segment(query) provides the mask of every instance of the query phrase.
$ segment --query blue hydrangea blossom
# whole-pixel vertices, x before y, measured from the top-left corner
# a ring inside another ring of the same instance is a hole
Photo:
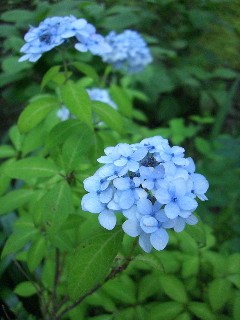
[[[104,156],[101,156],[97,161],[104,165],[91,177],[84,180],[84,187],[89,193],[82,197],[82,209],[99,215],[99,223],[108,230],[114,229],[116,222],[115,213],[121,212],[126,219],[122,226],[125,233],[132,237],[139,237],[139,244],[145,252],[149,252],[154,248],[162,251],[166,246],[169,240],[168,229],[172,229],[176,232],[182,232],[187,224],[194,226],[198,221],[194,213],[198,205],[197,198],[203,201],[208,200],[205,194],[210,185],[204,176],[195,172],[195,165],[192,159],[183,157],[185,150],[179,146],[170,147],[168,141],[159,136],[143,139],[140,143],[133,144],[121,143],[114,147],[106,147]]]
[[[31,62],[35,62],[40,59],[43,53],[47,52],[60,45],[68,41],[68,39],[73,38],[75,43],[75,49],[82,52],[90,51],[92,54],[99,55],[110,52],[111,48],[104,39],[104,37],[97,33],[95,27],[89,23],[84,19],[78,19],[71,15],[72,16],[58,17],[53,17],[47,18],[40,23],[38,27],[31,27],[24,37],[25,43],[19,51],[25,54],[19,59],[20,62],[28,60]]]
[[[118,35],[113,31],[108,34],[105,38],[106,42],[110,45],[112,51],[101,54],[103,61],[108,63],[112,65],[116,69],[122,69],[131,73],[142,71],[148,64],[152,62],[152,57],[148,47],[145,41],[138,32],[130,30],[126,30]]]

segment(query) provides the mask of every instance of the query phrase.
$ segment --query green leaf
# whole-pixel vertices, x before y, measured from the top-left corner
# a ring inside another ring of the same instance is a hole
[[[177,277],[169,275],[161,275],[160,278],[160,282],[163,289],[166,294],[172,299],[178,302],[185,303],[188,301],[187,293],[183,284]]]
[[[86,124],[82,123],[81,128],[78,133],[71,135],[65,142],[63,146],[62,152],[63,154],[63,158],[66,164],[67,169],[70,170],[74,169],[79,166],[81,162],[81,158],[85,155],[88,150],[93,147],[95,140],[94,133]]]
[[[21,149],[22,144],[23,140],[23,137],[19,131],[18,127],[16,126],[12,126],[9,131],[9,136],[11,141],[15,147],[17,151],[20,151]]]
[[[199,260],[198,256],[189,256],[185,255],[182,264],[182,277],[185,278],[198,274],[199,266]]]
[[[60,89],[61,96],[64,104],[66,105],[73,115],[74,115],[80,120],[85,123],[90,127],[92,127],[92,118],[91,101],[86,91],[81,86],[76,84],[71,81],[68,81],[67,83],[63,85]]]
[[[195,143],[196,149],[201,153],[204,155],[209,156],[212,152],[212,147],[209,141],[207,141],[207,140],[200,137],[196,137],[194,141]]]
[[[240,289],[240,274],[235,274],[227,276],[227,279],[232,283],[239,289]]]
[[[13,157],[15,155],[15,151],[12,146],[6,145],[1,145],[0,148],[0,158],[4,158]]]
[[[170,302],[166,302],[158,303],[155,305],[151,306],[150,310],[149,308],[148,319],[151,320],[159,320],[160,318],[166,320],[171,320],[175,319],[177,315],[178,315],[183,311],[183,307],[180,303],[173,301]]]
[[[131,102],[126,93],[123,89],[115,85],[112,85],[110,88],[110,94],[113,100],[117,105],[121,113],[127,117],[132,117],[132,112],[133,110]]]
[[[213,78],[218,77],[216,78],[228,79],[232,79],[236,78],[238,74],[234,71],[230,69],[224,68],[218,68],[213,72],[211,73],[211,77]]]
[[[185,312],[181,314],[174,319],[175,320],[191,320],[192,319],[190,314],[186,312]]]
[[[9,254],[18,252],[21,249],[30,241],[32,241],[39,235],[39,231],[33,227],[28,226],[30,227],[21,227],[21,228],[14,231],[7,240],[6,243],[2,252],[2,257],[4,257]]]
[[[188,307],[189,309],[194,315],[203,320],[214,320],[216,319],[214,315],[207,304],[206,303],[198,302],[191,302]]]
[[[50,81],[54,79],[57,74],[59,73],[60,67],[61,66],[54,66],[50,68],[44,75],[42,79],[41,85],[41,89],[43,89]]]
[[[120,247],[122,239],[122,230],[118,228],[113,231],[105,231],[105,230],[93,237],[91,241],[87,242],[77,249],[75,253],[69,258],[68,265],[67,281],[68,289],[68,293],[71,299],[75,300],[90,290],[100,282],[102,281],[109,271],[111,265]]]
[[[160,287],[159,279],[159,275],[157,274],[149,274],[140,279],[138,287],[138,300],[142,302],[143,301],[156,294],[159,292],[159,285]]]
[[[50,225],[52,229],[58,228],[67,219],[68,215],[72,213],[73,209],[72,200],[72,196],[70,188],[67,182],[63,181],[52,187],[52,189],[48,190],[44,196],[40,200],[37,204],[35,210],[37,215],[39,215],[39,219],[42,223],[47,221],[49,226]]]
[[[120,301],[121,303],[128,304],[132,304],[136,303],[136,287],[134,281],[128,276],[124,274],[114,279],[107,282],[103,287],[104,292],[106,293],[117,301]]]
[[[200,221],[195,225],[191,226],[189,225],[185,228],[185,232],[187,232],[197,243],[200,248],[205,247],[206,245],[206,232],[204,228],[204,224]]]
[[[54,163],[49,160],[43,158],[37,157],[33,157],[31,158],[27,158],[13,162],[7,164],[4,171],[6,175],[10,176],[9,177],[23,180],[27,180],[33,178],[50,177],[55,175],[58,173],[58,169],[54,164]]]
[[[236,292],[236,295],[234,299],[233,310],[233,316],[234,320],[239,320],[240,318],[240,293],[238,292]]]
[[[77,134],[82,131],[81,130],[82,126],[85,125],[83,122],[75,119],[70,119],[56,125],[50,132],[46,143],[47,148],[51,151],[51,149],[58,145],[62,145],[67,139],[70,135]]]
[[[34,295],[37,291],[37,290],[33,283],[29,281],[24,281],[26,282],[20,282],[22,283],[18,284],[14,290],[15,293],[20,296],[24,297],[28,297]]]
[[[27,262],[29,270],[32,272],[36,269],[45,255],[46,254],[47,246],[45,238],[42,236],[39,237],[39,238],[35,240],[35,241],[30,248],[27,254]]]
[[[59,106],[59,102],[58,101],[55,97],[43,95],[29,104],[23,111],[20,115],[19,119],[18,120],[18,126],[20,131],[24,133],[29,131],[40,123],[46,116],[50,111]]]
[[[31,199],[34,193],[34,191],[33,190],[25,189],[21,189],[17,190],[11,191],[10,192],[0,198],[0,215],[11,212],[12,211],[16,209],[21,207]]]
[[[121,115],[114,109],[110,106],[102,102],[98,101],[92,101],[92,104],[93,110],[105,124],[109,126],[109,128],[113,130],[121,133],[123,130],[123,121]]]
[[[89,77],[89,78],[93,79],[97,84],[99,81],[99,77],[94,68],[89,65],[85,63],[79,62],[73,62],[72,65],[78,70]]]
[[[209,284],[208,289],[208,295],[211,306],[214,311],[216,311],[222,308],[226,303],[230,297],[231,284],[230,283],[228,280],[221,278],[219,279],[215,279]]]

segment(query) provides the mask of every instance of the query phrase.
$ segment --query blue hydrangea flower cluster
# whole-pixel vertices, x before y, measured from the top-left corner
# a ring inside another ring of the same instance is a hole
[[[101,35],[96,33],[95,27],[84,19],[78,19],[74,16],[56,17],[47,18],[40,23],[38,27],[30,27],[30,30],[26,34],[24,38],[26,42],[20,50],[24,55],[19,60],[20,62],[28,60],[31,62],[36,62],[45,52],[49,51],[65,42],[70,38],[74,38],[75,42],[75,49],[82,52],[90,51],[92,54],[101,55],[112,50]]]
[[[197,198],[203,201],[207,200],[205,194],[209,186],[208,182],[204,176],[195,172],[195,165],[193,159],[184,157],[184,148],[177,146],[170,147],[167,139],[157,136],[151,138],[147,138],[136,144],[121,143],[114,147],[106,147],[104,156],[99,157],[98,162],[104,165],[92,176],[84,180],[84,188],[88,193],[83,196],[81,203],[82,209],[98,215],[99,222],[105,229],[112,230],[116,224],[116,213],[121,212],[127,219],[122,226],[125,233],[132,237],[139,237],[139,244],[145,252],[149,252],[154,248],[158,250],[163,250],[169,241],[168,228],[178,232],[184,231],[186,224],[193,225],[199,221],[193,213],[198,205]]]
[[[99,88],[93,88],[89,89],[86,89],[87,92],[89,96],[92,101],[99,101],[107,104],[113,108],[116,109],[118,109],[117,105],[115,103],[111,98],[109,94],[108,90]],[[67,107],[63,105],[57,112],[57,117],[62,121],[64,121],[71,118],[74,118],[74,116],[72,115]]]
[[[142,71],[145,67],[147,65],[152,62],[152,57],[146,43],[139,33],[135,31],[130,30],[126,30],[120,34],[117,34],[113,31],[108,34],[105,39],[112,49],[111,52],[106,52],[101,55],[104,62],[111,64],[116,69],[122,69],[131,73]]]

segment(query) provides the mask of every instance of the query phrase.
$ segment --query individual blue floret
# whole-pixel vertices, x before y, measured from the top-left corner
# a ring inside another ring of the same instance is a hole
[[[111,48],[112,51],[104,53],[101,55],[104,62],[111,64],[115,69],[122,69],[128,72],[133,73],[141,71],[150,63],[152,62],[152,57],[146,43],[139,33],[135,31],[130,30],[126,30],[118,35],[113,31],[108,34],[105,39]]]

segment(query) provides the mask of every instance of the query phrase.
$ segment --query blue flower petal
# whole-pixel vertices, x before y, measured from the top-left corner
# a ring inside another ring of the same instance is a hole
[[[154,194],[155,198],[162,204],[166,204],[170,202],[171,200],[171,196],[168,191],[169,190],[161,188],[157,190]]]
[[[130,220],[126,220],[123,224],[122,227],[125,233],[132,237],[136,237],[136,236],[140,235],[141,231],[140,226],[139,228],[139,223],[137,219],[128,219]]]
[[[146,252],[148,253],[151,252],[152,248],[152,246],[150,240],[150,235],[145,233],[141,233],[139,237],[139,244],[142,249]]]
[[[96,194],[89,193],[89,194],[84,195],[81,202],[82,208],[84,211],[88,211],[92,213],[100,213],[105,207],[99,200]]]
[[[174,230],[174,231],[178,233],[179,232],[183,231],[185,227],[185,219],[181,218],[182,217],[178,217],[175,219]]]
[[[150,241],[153,247],[157,250],[163,250],[166,246],[168,242],[169,238],[169,236],[166,230],[162,228],[159,229],[150,235]]]
[[[137,202],[137,206],[139,213],[141,213],[143,215],[150,215],[152,212],[152,204],[150,200],[148,199],[141,199]]]
[[[192,198],[188,196],[185,196],[179,199],[178,200],[178,204],[181,209],[187,211],[193,211],[197,208],[198,204],[195,199]]]
[[[104,228],[108,230],[112,230],[115,227],[116,223],[116,217],[113,211],[107,210],[105,210],[101,212],[98,217],[99,222]]]
[[[179,207],[176,203],[172,202],[171,202],[167,204],[164,209],[165,213],[168,218],[173,219],[177,217],[179,215],[180,211]]]

